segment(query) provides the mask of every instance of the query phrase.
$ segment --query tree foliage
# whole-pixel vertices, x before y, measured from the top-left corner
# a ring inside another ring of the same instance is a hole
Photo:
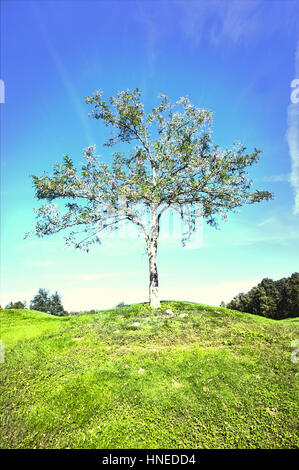
[[[268,278],[264,278],[257,286],[253,288],[246,294],[242,293],[238,294],[227,306],[227,308],[255,314],[274,319],[281,319],[289,317],[295,317],[299,316],[299,273],[294,273],[289,277],[274,281]]]

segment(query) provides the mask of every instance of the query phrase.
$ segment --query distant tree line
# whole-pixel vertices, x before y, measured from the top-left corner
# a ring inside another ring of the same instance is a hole
[[[61,297],[57,291],[51,296],[48,291],[44,288],[40,288],[37,293],[33,298],[30,303],[30,309],[39,311],[47,313],[58,316],[64,316],[69,314],[63,308]],[[27,308],[26,306],[26,302],[16,301],[18,302],[11,302],[4,308],[9,309],[23,309]]]
[[[7,304],[5,308],[8,309],[25,309],[27,308],[25,300],[24,302],[20,301],[16,301],[18,302],[11,302],[8,304]]]
[[[226,305],[227,308],[249,313],[255,314],[274,319],[282,319],[290,317],[295,317],[299,316],[299,273],[295,272],[289,277],[274,281],[269,278],[264,278],[257,286],[253,288],[247,293],[240,293],[232,299],[233,300]]]

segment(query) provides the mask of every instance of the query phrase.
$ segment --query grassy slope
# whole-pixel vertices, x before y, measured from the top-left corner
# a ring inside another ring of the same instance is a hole
[[[298,390],[296,379],[299,365],[290,362],[291,341],[299,337],[299,319],[276,321],[248,314],[186,302],[163,302],[163,309],[170,308],[176,313],[170,318],[162,310],[152,313],[146,305],[136,305],[70,318],[59,318],[38,312],[23,310],[0,311],[2,336],[5,344],[5,364],[0,364],[2,385],[5,391],[1,396],[2,426],[0,444],[2,448],[254,448],[298,448]]]

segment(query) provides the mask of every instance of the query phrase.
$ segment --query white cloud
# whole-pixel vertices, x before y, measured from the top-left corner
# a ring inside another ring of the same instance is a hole
[[[113,287],[104,289],[87,287],[82,287],[78,289],[66,289],[61,293],[64,307],[69,311],[81,311],[95,309],[100,309],[111,308],[123,301],[128,304],[147,301],[147,289],[145,285],[144,289],[137,289],[133,287],[128,289]]]
[[[245,44],[249,44],[253,41],[258,41],[267,34],[269,35],[278,33],[283,23],[290,30],[297,27],[298,15],[292,7],[292,2],[285,1],[283,10],[273,2],[266,2],[263,0],[205,0],[199,1],[179,2],[181,22],[181,26],[186,38],[190,40],[196,48],[200,42],[209,41],[216,46],[221,45],[226,41],[232,45]],[[280,22],[270,20],[279,14]],[[268,17],[267,28],[265,28],[264,18]]]
[[[285,245],[287,242],[291,242],[299,239],[299,235],[298,230],[290,228],[286,231],[280,231],[280,233],[275,233],[275,230],[273,235],[261,235],[257,233],[241,234],[242,233],[236,234],[235,238],[231,237],[224,239],[220,242],[208,242],[203,244],[203,248],[215,248],[234,246],[245,246],[254,245],[260,243],[266,243],[281,244]]]
[[[236,295],[241,292],[247,292],[261,281],[253,278],[252,280],[236,281],[223,281],[213,284],[203,284],[196,288],[183,287],[180,289],[175,288],[175,293],[168,289],[161,291],[161,298],[179,300],[184,300],[197,302],[214,306],[220,306],[221,301],[228,302]]]
[[[41,267],[45,267],[54,266],[56,263],[52,260],[42,260],[38,261],[30,260],[25,260],[21,263],[28,266]]]
[[[185,36],[193,42],[194,46],[198,46],[200,42],[207,39],[215,45],[221,44],[224,40],[228,40],[233,43],[237,43],[242,40],[249,41],[251,36],[256,35],[259,25],[258,21],[253,20],[258,0],[254,0],[250,2],[244,1],[228,1],[211,0],[208,2],[188,2],[187,7],[185,1],[180,4],[182,8],[181,15],[182,28]],[[209,23],[209,29],[206,28]],[[251,18],[251,22],[247,20]]]
[[[122,301],[128,304],[148,301],[148,290],[146,284],[143,288],[137,287],[126,288],[112,287],[110,288],[84,287],[61,290],[62,301],[65,309],[69,311],[82,311],[94,309],[104,309],[113,307]],[[170,288],[160,288],[160,298],[171,300],[186,300],[210,305],[219,306],[222,300],[226,302],[230,301],[236,294],[250,290],[254,286],[261,280],[253,279],[252,280],[236,281],[223,281],[212,284],[201,284],[198,288],[188,287],[188,283],[184,284],[180,287]],[[26,291],[14,291],[3,293],[1,300],[2,307],[11,301],[24,300],[29,304],[36,292],[32,290]]]
[[[277,175],[273,175],[265,176],[262,178],[261,179],[266,182],[289,182],[290,180],[290,174],[275,174]]]
[[[270,217],[268,218],[264,220],[263,220],[256,225],[260,227],[262,226],[275,223],[277,222],[276,218],[272,217]]]
[[[115,274],[111,273],[104,274],[104,273],[100,274],[94,273],[96,274],[87,274],[89,273],[84,274],[80,273],[81,274],[67,274],[55,275],[55,278],[60,280],[64,280],[69,281],[67,280],[73,281],[88,282],[97,281],[97,280],[113,276],[115,276]]]
[[[111,308],[122,301],[128,304],[148,301],[148,290],[146,284],[142,289],[133,287],[128,289],[118,288],[117,287],[109,289],[85,288],[66,290],[63,293],[63,304],[67,310],[74,311]],[[180,288],[160,288],[160,298],[163,299],[192,301],[205,304],[219,306],[221,301],[229,302],[236,295],[241,292],[247,292],[261,280],[259,279],[251,279],[253,280],[235,281],[223,281],[213,284],[203,284],[197,288],[189,287],[187,283]]]
[[[9,302],[23,301],[27,301],[27,306],[36,293],[37,292],[33,290],[35,289],[28,289],[30,290],[14,291],[9,291],[1,293],[0,299],[0,303],[3,309]]]
[[[32,241],[27,240],[26,243],[29,247],[47,247],[47,249],[53,247],[61,247],[61,242],[46,240],[30,240]],[[24,246],[24,242],[21,242],[23,243],[16,245],[19,246]]]
[[[298,215],[299,211],[299,131],[299,106],[295,104],[291,104],[288,108],[288,124],[287,137],[292,165],[292,171],[290,179],[290,182],[294,190],[295,199],[293,212]]]

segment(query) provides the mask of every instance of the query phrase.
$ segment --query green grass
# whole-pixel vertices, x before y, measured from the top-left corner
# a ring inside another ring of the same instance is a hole
[[[235,311],[192,303],[164,301],[160,310],[152,311],[147,304],[138,304],[75,317],[60,318],[29,310],[4,310],[0,311],[1,337],[5,345],[5,362],[0,364],[2,388],[1,399],[1,414],[2,428],[0,442],[1,448],[180,448],[298,448],[298,365],[291,361],[291,342],[299,336],[299,319],[277,321]],[[174,316],[165,315],[166,308],[173,309]]]

